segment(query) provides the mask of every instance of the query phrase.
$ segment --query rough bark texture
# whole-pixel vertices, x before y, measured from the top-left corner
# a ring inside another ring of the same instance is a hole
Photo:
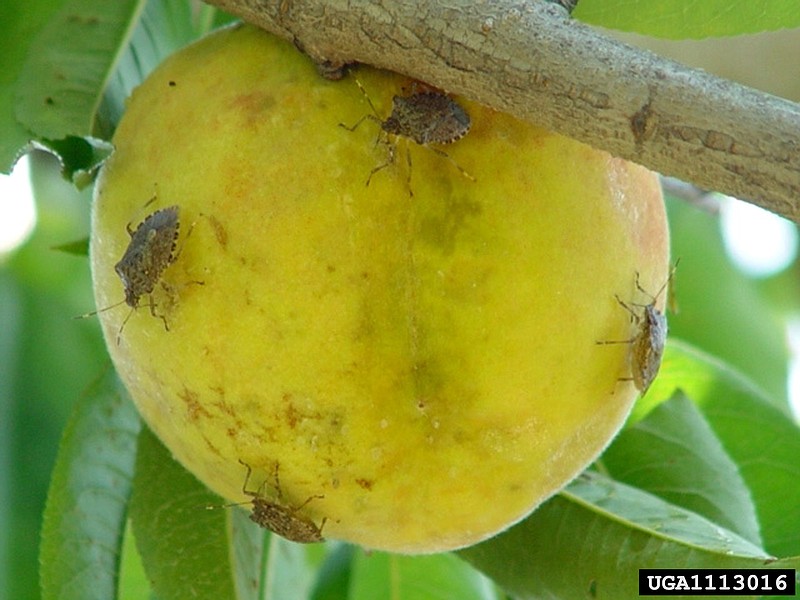
[[[401,72],[453,93],[461,94],[669,175],[750,201],[800,223],[800,106],[620,43],[570,18],[563,6],[542,0],[448,0],[415,0],[206,0],[294,43],[332,72],[345,63],[360,62]]]

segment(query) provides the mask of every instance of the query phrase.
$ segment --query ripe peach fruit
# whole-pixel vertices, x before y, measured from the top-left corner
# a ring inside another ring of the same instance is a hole
[[[636,334],[636,325],[614,297],[642,305],[652,301],[635,288],[636,272],[644,290],[657,290],[668,277],[668,231],[657,177],[643,168],[464,99],[456,99],[471,117],[471,131],[439,153],[401,138],[390,147],[372,119],[346,130],[371,110],[356,76],[383,119],[390,115],[393,96],[414,93],[412,82],[401,76],[363,67],[338,82],[320,78],[309,60],[290,45],[247,25],[212,34],[168,59],[134,93],[114,137],[115,150],[96,186],[90,252],[98,307],[121,301],[126,292],[114,268],[132,242],[129,232],[157,209],[179,206],[177,248],[151,247],[144,235],[136,243],[150,259],[170,261],[133,313],[126,304],[99,314],[112,359],[145,420],[180,462],[213,490],[235,502],[251,499],[241,488],[251,466],[250,490],[261,488],[268,500],[323,528],[322,535],[393,552],[435,552],[476,544],[524,517],[594,460],[623,423],[638,392],[631,382],[630,345],[597,345],[597,341],[626,339]],[[395,162],[371,174],[386,161],[394,148]]]

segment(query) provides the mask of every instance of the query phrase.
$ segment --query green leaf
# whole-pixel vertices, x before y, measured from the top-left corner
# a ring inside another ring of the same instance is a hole
[[[684,394],[677,392],[671,399],[661,404],[641,421],[624,430],[602,456],[602,464],[616,480],[661,497],[666,501],[694,512],[738,534],[757,545],[761,545],[759,527],[750,493],[735,464],[726,452],[702,414]]]
[[[405,600],[447,600],[455,597],[461,600],[492,600],[497,597],[491,583],[466,563],[453,554],[444,554],[420,556],[407,556],[375,552],[371,553],[359,552],[354,561],[350,589],[349,600],[372,600],[376,598],[395,598]]]
[[[51,249],[78,256],[88,256],[89,246],[89,238],[88,237],[54,246]]]
[[[16,86],[16,118],[38,138],[56,140],[71,136],[88,136],[93,134],[97,109],[109,79],[143,6],[143,0],[118,0],[111,2],[100,0],[66,0],[58,11],[52,15],[32,40]]]
[[[262,574],[265,572],[268,553],[269,534],[254,524],[250,519],[247,511],[231,507],[229,518],[233,555],[233,575],[238,596],[242,600],[257,600],[263,597],[264,591],[263,578]]]
[[[113,375],[109,374],[96,384],[76,405],[62,439],[45,509],[40,558],[43,599],[76,600],[106,599],[115,597],[128,498],[130,493],[136,447],[136,438],[140,425],[138,414]]]
[[[310,596],[311,600],[337,600],[347,597],[350,584],[353,562],[358,550],[355,546],[344,543],[330,543],[331,549],[318,571],[316,584]]]
[[[208,490],[180,465],[173,460],[168,451],[146,427],[140,433],[133,494],[131,500],[130,514],[141,559],[156,595],[162,600],[180,600],[191,597],[229,599],[236,599],[227,531],[227,516],[225,510],[207,510],[211,506],[221,507],[221,499]]]
[[[33,136],[14,116],[16,81],[21,72],[32,41],[36,33],[52,16],[59,8],[59,2],[55,0],[3,0],[0,4],[0,173],[9,173],[21,150]]]
[[[631,417],[633,423],[638,421],[658,404],[672,396],[677,389],[682,389],[696,404],[720,441],[727,454],[732,458],[751,493],[761,528],[761,535],[766,549],[777,556],[800,556],[800,511],[796,510],[800,503],[800,429],[786,409],[781,408],[750,381],[729,366],[680,341],[670,340],[665,351],[661,372],[645,397],[635,407]]]
[[[670,336],[688,342],[734,367],[770,394],[770,399],[784,406],[788,404],[786,397],[789,355],[786,340],[786,320],[778,315],[795,310],[797,294],[790,311],[777,307],[757,280],[747,277],[731,263],[721,235],[719,217],[699,210],[682,201],[667,201],[673,255],[683,257],[672,281],[672,286],[680,311],[669,315]]]
[[[185,0],[148,0],[128,45],[124,51],[109,83],[100,112],[102,130],[105,136],[110,137],[124,110],[126,99],[139,84],[166,58],[174,52],[209,31],[213,23],[213,17],[217,11],[205,5],[197,11],[197,18],[193,14],[193,6]]]
[[[281,600],[285,598],[309,598],[316,571],[308,559],[308,553],[309,547],[289,541],[275,534],[269,534],[269,548],[265,575],[266,575],[264,594],[259,597],[265,600]]]
[[[316,554],[324,554],[325,546],[307,546],[290,542],[261,528],[249,519],[250,508],[223,504],[221,499],[207,489],[171,457],[170,453],[147,428],[140,435],[133,495],[131,501],[131,518],[140,556],[155,593],[160,600],[182,599],[189,597],[252,600],[264,600],[308,597],[314,584],[317,567]]]
[[[19,349],[22,341],[21,315],[22,311],[18,287],[12,273],[0,268],[0,321],[3,333],[0,337],[0,463],[3,467],[0,471],[0,531],[4,532],[3,542],[0,546],[0,563],[5,572],[0,577],[0,584],[10,595],[12,586],[10,581],[6,586],[6,576],[11,570],[11,550],[15,545],[14,520],[21,521],[19,510],[13,512],[11,508],[15,503],[15,491],[19,492],[20,486],[15,485],[14,471],[9,467],[14,459],[11,440],[15,437],[26,437],[25,432],[16,427],[18,419],[15,414],[15,403],[19,401],[21,395],[18,389],[18,379],[22,362]],[[29,583],[32,573],[18,573],[22,570],[17,567],[16,580],[20,582]]]
[[[636,32],[642,34],[674,39],[726,36],[760,32],[800,26],[800,11],[796,0],[773,0],[758,2],[751,0],[580,0],[572,16],[585,22],[613,29]]]
[[[120,567],[120,576],[119,593],[116,600],[140,600],[152,596],[150,584],[141,562],[141,558],[136,547],[135,540],[130,521],[128,520],[122,552],[122,559]]]
[[[97,161],[105,158],[108,148],[87,164],[73,161],[74,153],[85,154],[87,145],[97,149],[100,140],[109,140],[124,108],[124,100],[154,67],[168,55],[231,17],[207,4],[196,6],[186,0],[118,0],[5,0],[0,6],[0,92],[0,172],[8,173],[19,156],[30,148],[29,142],[33,141],[59,154],[65,167],[65,175],[91,173]]]
[[[96,138],[90,137],[68,136],[60,140],[43,140],[31,143],[30,147],[41,149],[49,152],[57,158],[61,166],[62,176],[75,184],[78,189],[82,189],[91,184],[97,171],[105,160],[111,154],[113,147],[110,143]]]
[[[762,568],[772,560],[766,553],[746,540],[697,515],[647,493],[587,471],[558,495],[546,502],[524,521],[496,537],[458,553],[519,598],[583,598],[616,599],[637,597],[638,583],[637,573],[640,568]]]

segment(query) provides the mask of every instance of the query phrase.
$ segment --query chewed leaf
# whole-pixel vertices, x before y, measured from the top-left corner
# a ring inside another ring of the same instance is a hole
[[[113,150],[112,144],[103,140],[91,137],[68,136],[59,140],[51,140],[45,139],[31,143],[29,147],[48,151],[60,161],[63,178],[72,181],[80,190],[92,183],[94,176],[102,164],[111,154]]]

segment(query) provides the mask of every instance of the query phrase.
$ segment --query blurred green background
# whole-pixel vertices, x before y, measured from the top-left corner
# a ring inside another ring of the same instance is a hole
[[[39,530],[50,476],[62,430],[74,402],[109,361],[96,322],[73,318],[94,308],[87,257],[54,250],[55,246],[85,238],[88,232],[91,191],[79,192],[60,177],[58,163],[49,154],[31,154],[31,181],[36,201],[37,225],[29,240],[12,254],[0,260],[0,443],[0,529],[3,533],[0,568],[0,590],[7,590],[7,598],[22,599],[39,597],[37,574]],[[15,198],[2,198],[2,202],[15,202]]]
[[[94,308],[87,258],[54,248],[87,238],[91,190],[79,192],[59,176],[59,165],[49,154],[30,154],[31,183],[35,198],[37,225],[32,235],[20,248],[0,257],[0,533],[0,595],[17,600],[39,597],[37,574],[39,533],[50,473],[56,454],[60,435],[75,400],[109,365],[96,318],[74,319]],[[787,381],[791,359],[786,327],[800,317],[800,283],[797,260],[782,271],[764,279],[747,276],[731,262],[723,244],[719,215],[680,200],[669,199],[668,204],[673,241],[673,258],[681,258],[674,285],[679,313],[670,316],[671,335],[688,341],[741,369],[781,404],[788,402]],[[781,81],[800,82],[787,71],[775,75]],[[0,202],[13,204],[20,199],[0,196]],[[745,76],[733,74],[727,65],[723,74],[745,80]],[[780,90],[788,96],[799,92],[785,87]],[[694,52],[699,41],[685,44]]]

